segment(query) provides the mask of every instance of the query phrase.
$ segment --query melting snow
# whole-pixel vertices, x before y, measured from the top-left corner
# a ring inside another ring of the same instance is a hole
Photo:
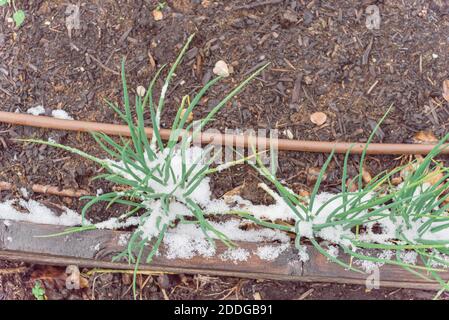
[[[32,200],[25,201],[27,200],[20,199],[18,203],[21,207],[27,211],[26,213],[21,212],[12,206],[16,202],[11,200],[0,203],[0,219],[16,221],[25,221],[35,223],[68,226],[75,226],[81,224],[81,216],[77,213],[67,208],[65,210],[60,216],[57,215],[50,209],[36,201]]]
[[[68,120],[73,120],[73,119],[66,111],[59,109],[57,109],[52,111],[52,117],[59,119]]]
[[[224,261],[230,261],[234,262],[235,265],[239,262],[245,261],[249,258],[250,254],[251,253],[247,250],[242,248],[229,248],[231,249],[227,249],[224,253],[220,255],[220,258]]]
[[[26,112],[35,116],[38,116],[45,113],[45,109],[42,105],[38,105],[38,106],[30,108]]]
[[[289,242],[281,245],[268,245],[262,246],[257,248],[256,254],[260,259],[270,261],[274,260],[279,257],[280,254],[290,247],[290,246]]]

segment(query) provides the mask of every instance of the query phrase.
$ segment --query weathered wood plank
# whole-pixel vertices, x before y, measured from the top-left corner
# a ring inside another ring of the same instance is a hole
[[[130,232],[105,230],[98,230],[55,237],[38,237],[64,231],[65,227],[11,221],[6,224],[0,219],[0,259],[55,265],[65,265],[74,264],[84,267],[89,267],[115,269],[131,269],[135,267],[125,262],[111,262],[112,257],[123,250],[124,246],[120,244],[121,237],[126,236]],[[199,273],[211,275],[233,276],[247,278],[328,282],[355,284],[365,284],[368,275],[347,270],[331,262],[312,248],[307,248],[311,259],[305,263],[300,262],[296,250],[292,247],[286,250],[274,261],[261,260],[257,255],[251,254],[247,261],[236,263],[232,261],[223,261],[219,256],[228,249],[222,243],[217,242],[217,255],[208,258],[199,256],[188,259],[168,259],[165,254],[165,248],[161,248],[161,254],[155,257],[151,264],[142,264],[139,269],[172,273]],[[435,282],[422,279],[399,267],[387,265],[380,268],[380,285],[387,287],[398,287],[424,289],[438,289],[439,285]],[[253,253],[260,244],[245,242],[239,242],[239,246]],[[449,271],[441,274],[444,279],[449,280]]]

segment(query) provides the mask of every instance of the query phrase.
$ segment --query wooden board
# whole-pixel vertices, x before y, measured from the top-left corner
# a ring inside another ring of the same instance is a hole
[[[36,224],[25,222],[17,222],[0,220],[0,259],[52,265],[68,265],[73,264],[82,267],[116,269],[131,269],[135,267],[125,262],[111,262],[111,258],[125,248],[120,239],[127,236],[130,232],[105,230],[98,230],[55,237],[38,237],[63,232],[66,227],[59,226]],[[163,245],[160,255],[156,256],[151,264],[142,264],[139,269],[146,270],[173,273],[195,273],[261,279],[300,281],[330,282],[354,284],[365,284],[368,274],[361,274],[347,270],[336,264],[329,261],[310,246],[308,250],[311,259],[304,263],[299,261],[296,249],[291,247],[286,250],[276,259],[272,261],[262,260],[255,254],[251,254],[247,261],[236,263],[232,261],[223,261],[219,256],[228,249],[222,243],[217,242],[217,255],[208,258],[199,256],[188,259],[167,259]],[[420,278],[397,266],[386,265],[380,268],[380,286],[389,287],[397,287],[435,290],[441,288],[437,283]],[[253,253],[261,244],[246,242],[236,242],[239,246]],[[449,280],[449,271],[441,274],[443,279]]]

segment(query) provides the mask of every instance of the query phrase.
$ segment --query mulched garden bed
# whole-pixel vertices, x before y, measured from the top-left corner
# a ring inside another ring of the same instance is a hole
[[[11,14],[10,10],[1,7],[0,13],[4,18],[0,26],[0,111],[24,111],[41,104],[48,110],[63,109],[76,119],[116,123],[120,122],[102,100],[120,101],[120,80],[118,75],[121,58],[125,57],[129,88],[146,85],[158,66],[173,61],[188,35],[197,34],[173,82],[164,123],[169,126],[182,96],[199,88],[212,76],[212,69],[216,61],[223,60],[233,67],[233,74],[213,89],[195,112],[195,119],[204,116],[227,91],[262,64],[271,62],[270,68],[218,114],[212,126],[221,131],[227,128],[277,128],[287,137],[291,134],[295,139],[332,140],[365,142],[377,122],[393,102],[394,108],[375,138],[376,142],[411,142],[417,131],[428,130],[440,138],[447,132],[448,116],[447,105],[441,97],[441,82],[448,78],[449,53],[449,5],[442,1],[272,1],[264,5],[259,1],[168,1],[162,10],[163,20],[155,21],[151,13],[158,1],[119,1],[85,3],[80,7],[81,30],[72,30],[70,38],[65,25],[66,5],[59,1],[17,1],[17,5],[25,10],[27,15],[24,25],[17,31],[7,19]],[[0,200],[16,197],[19,187],[36,183],[86,189],[94,193],[99,187],[106,190],[112,186],[89,180],[98,170],[85,160],[49,147],[16,143],[11,139],[21,137],[50,138],[95,154],[100,152],[89,135],[0,125],[0,180],[15,183],[17,191],[0,193]],[[399,291],[388,297],[389,291],[364,292],[364,287],[329,285],[330,290],[303,284],[281,284],[265,281],[263,286],[295,288],[276,298],[295,298],[312,288],[316,298],[346,297],[351,298],[377,297],[428,298],[424,292]],[[280,156],[280,178],[286,179],[294,190],[311,187],[307,172],[312,168],[321,167],[327,155],[283,152]],[[257,191],[253,172],[243,165],[211,180],[214,194],[218,198],[226,192],[245,183],[245,198],[257,202],[264,202],[264,194]],[[2,283],[15,283],[16,289],[4,289],[6,298],[25,297],[30,294],[19,288],[28,286],[29,274],[0,276]],[[368,169],[374,174],[398,165],[402,159],[384,156],[367,158]],[[364,9],[371,4],[379,5],[382,18],[381,29],[371,31],[366,28]],[[342,156],[332,162],[324,187],[333,192],[339,183]],[[75,199],[34,195],[35,199],[80,210],[83,203]],[[89,214],[89,218],[100,221],[115,213],[98,205]],[[112,288],[126,288],[126,282],[119,283],[114,275],[101,288],[119,298]],[[322,126],[315,126],[308,117],[316,111],[327,113],[328,121]],[[186,288],[178,298],[208,297],[207,290],[194,293]],[[351,156],[351,169],[356,172],[358,164],[358,156]],[[236,284],[240,280],[223,278],[211,281]],[[244,286],[260,287],[258,282],[242,279]],[[161,294],[160,285],[150,285],[154,296]],[[252,298],[243,285],[242,298]],[[194,277],[189,279],[187,288],[193,287]],[[100,293],[107,299],[109,293]],[[271,294],[261,294],[265,299]]]

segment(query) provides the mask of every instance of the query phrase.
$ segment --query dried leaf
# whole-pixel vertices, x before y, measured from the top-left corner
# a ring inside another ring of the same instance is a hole
[[[349,179],[346,181],[346,185],[347,191],[352,192],[356,192],[358,190],[357,183],[353,180],[355,179]]]
[[[189,123],[193,121],[194,115],[193,117],[193,112],[190,112],[187,117],[187,123]],[[183,109],[181,112],[181,117],[184,117],[184,115],[187,110],[188,109]]]
[[[391,183],[395,186],[400,185],[398,184],[402,183],[403,179],[402,178],[398,176],[399,177],[394,177],[391,179]]]
[[[314,112],[310,117],[311,122],[319,126],[323,125],[327,120],[327,116],[325,113],[321,112]]]
[[[433,144],[438,143],[439,140],[435,136],[432,132],[428,131],[420,131],[416,133],[413,139],[415,143],[426,144]]]
[[[300,191],[299,189],[298,195],[301,197],[306,198],[310,196],[310,192],[306,190],[302,189]]]
[[[372,177],[370,173],[367,169],[368,168],[363,167],[362,170],[362,178],[364,183],[367,184],[372,180]]]
[[[230,204],[229,203],[233,202],[233,197],[236,196],[240,195],[245,185],[246,184],[241,184],[243,185],[238,186],[227,192],[223,195],[223,198],[225,202],[226,203]]]
[[[441,183],[441,179],[442,179],[444,175],[443,174],[439,168],[436,168],[435,170],[427,175],[424,181],[426,183],[430,183],[428,184],[434,185],[438,183]]]

